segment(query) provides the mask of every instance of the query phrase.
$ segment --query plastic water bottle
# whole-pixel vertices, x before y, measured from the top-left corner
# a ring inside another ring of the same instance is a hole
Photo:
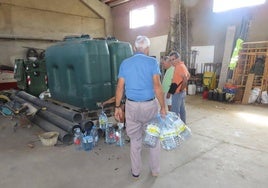
[[[176,129],[178,135],[184,140],[188,139],[191,135],[191,131],[179,117],[173,124]]]
[[[177,141],[178,143],[177,139],[179,139],[177,134],[175,128],[170,126],[164,125],[163,127],[162,125],[161,135],[160,133],[160,138],[161,144],[163,149],[167,150],[171,150],[175,149],[178,146]]]
[[[179,130],[181,126],[184,126],[184,124],[182,120],[175,114],[177,113],[172,112],[168,112],[168,113],[165,119],[165,123],[167,127],[172,128],[174,132],[173,131],[173,136],[175,141],[178,147],[179,146],[181,145],[183,140],[181,136],[179,134]]]
[[[116,142],[115,135],[115,129],[113,125],[113,123],[108,123],[106,124],[105,135],[105,142],[109,144],[112,144]]]
[[[82,140],[82,148],[85,150],[83,151],[88,151],[92,150],[93,146],[93,137],[90,135],[86,135],[88,136],[84,136]]]
[[[181,145],[183,141],[182,137],[181,136],[176,134],[176,136],[174,137],[177,147]]]
[[[186,126],[184,122],[174,113],[168,113],[169,117],[170,120],[171,118],[173,122],[173,126],[174,126],[176,130],[178,135],[180,136],[182,140],[186,140],[190,138],[191,136],[191,132],[190,128]]]
[[[116,145],[121,147],[124,146],[124,135],[123,130],[124,124],[122,123],[117,123],[118,127],[118,129],[115,134],[116,144]]]
[[[76,150],[81,150],[82,148],[82,143],[83,133],[82,133],[80,128],[75,128],[74,131],[74,135],[73,142],[75,146]]]
[[[185,124],[184,129],[180,134],[180,136],[181,136],[183,140],[188,140],[191,136],[192,135],[191,130],[188,126],[187,127]]]
[[[107,115],[105,113],[102,107],[102,110],[99,116],[99,128],[104,131],[107,125],[108,121]]]
[[[143,144],[146,146],[153,148],[156,146],[159,139],[160,131],[159,124],[158,126],[157,122],[153,122],[149,123],[146,127],[145,134],[143,141]]]
[[[97,144],[99,139],[98,133],[98,130],[96,126],[94,125],[91,130],[90,135],[92,136],[93,140],[93,146],[94,148]]]

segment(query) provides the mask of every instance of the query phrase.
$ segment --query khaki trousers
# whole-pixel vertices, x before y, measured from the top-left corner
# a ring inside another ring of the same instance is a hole
[[[149,122],[152,118],[156,117],[159,111],[158,104],[157,100],[155,100],[144,102],[137,102],[126,100],[126,104],[125,108],[126,112],[126,132],[130,139],[130,149],[131,169],[133,174],[138,176],[141,172],[142,166],[141,154],[143,143],[142,144],[145,127],[145,124]],[[155,148],[150,148],[150,154],[149,163],[150,169],[152,173],[158,174],[160,170],[160,141]]]

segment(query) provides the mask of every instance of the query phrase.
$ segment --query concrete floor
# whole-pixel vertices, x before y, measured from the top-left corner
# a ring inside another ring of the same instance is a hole
[[[179,188],[228,188],[268,188],[268,105],[250,105],[228,104],[212,101],[203,100],[200,96],[187,96],[187,117],[188,125],[192,130],[194,136],[177,149],[169,152],[162,150],[161,157],[161,172],[159,177],[155,178],[151,177],[148,166],[148,153],[146,149],[143,150],[143,170],[139,180],[134,180],[130,175],[129,142],[123,148],[113,145],[105,144],[103,138],[99,141],[98,146],[89,152],[75,150],[73,145],[67,146],[59,144],[54,147],[44,147],[36,136],[43,132],[39,127],[25,128],[19,127],[16,132],[12,132],[14,123],[7,118],[0,116],[0,188],[7,188],[70,188],[77,187],[82,188],[86,187],[113,188]],[[29,148],[28,143],[35,144],[34,148]]]

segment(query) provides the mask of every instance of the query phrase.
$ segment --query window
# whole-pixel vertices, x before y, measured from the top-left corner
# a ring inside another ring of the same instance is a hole
[[[238,8],[247,7],[257,5],[264,4],[266,0],[214,0],[213,7],[213,12],[221,12]]]
[[[137,9],[131,10],[130,13],[129,18],[130,16],[130,28],[132,29],[145,26],[150,26],[154,24],[155,22],[155,13],[153,4],[148,6]]]

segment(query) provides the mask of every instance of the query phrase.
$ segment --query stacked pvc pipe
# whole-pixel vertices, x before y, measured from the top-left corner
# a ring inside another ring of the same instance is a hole
[[[11,96],[11,99],[16,101],[20,103],[21,104],[25,103],[29,103],[33,105],[34,107],[38,109],[37,113],[35,115],[32,119],[33,124],[34,123],[46,131],[54,131],[59,132],[59,139],[62,143],[67,144],[71,144],[73,141],[73,132],[74,128],[78,127],[81,128],[80,124],[78,123],[82,122],[83,118],[82,114],[76,111],[73,111],[46,101],[44,101],[23,91],[20,91],[15,94],[15,96]]]

